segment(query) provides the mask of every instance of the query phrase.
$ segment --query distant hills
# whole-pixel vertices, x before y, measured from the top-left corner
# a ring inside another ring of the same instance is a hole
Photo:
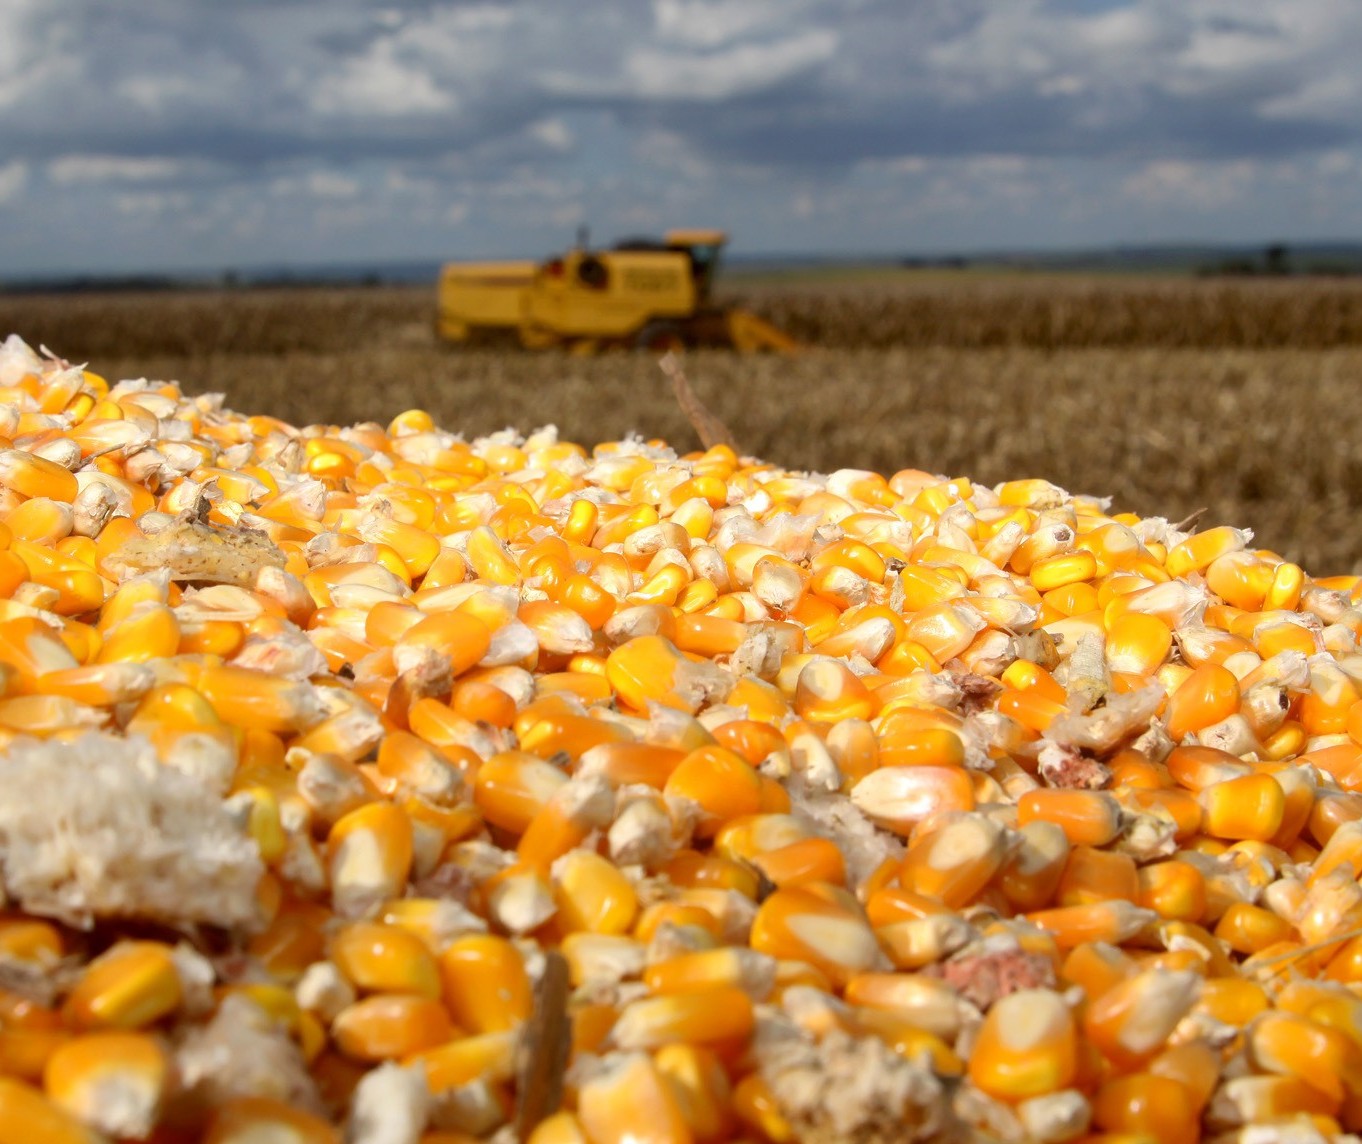
[[[1057,272],[1167,273],[1209,275],[1350,275],[1362,273],[1362,242],[1272,243],[1259,246],[1184,244],[1129,246],[1061,252],[1004,252],[973,255],[963,259],[904,259],[905,266],[960,265]]]
[[[726,259],[727,268],[738,274],[796,272],[854,266],[932,270],[967,270],[1054,273],[1084,273],[1264,276],[1299,275],[1362,275],[1362,242],[1331,242],[1273,243],[1262,245],[1167,244],[1033,251],[1009,250],[886,257],[782,256],[736,255]]]
[[[736,252],[725,255],[725,267],[733,277],[802,275],[862,268],[924,270],[967,270],[1050,273],[1155,274],[1218,276],[1362,275],[1362,242],[1332,241],[1256,245],[1174,244],[1139,245],[1057,251],[1002,251],[920,255],[846,254],[755,254]],[[415,260],[304,266],[279,264],[200,272],[6,276],[0,268],[0,293],[315,287],[434,284],[441,262]]]

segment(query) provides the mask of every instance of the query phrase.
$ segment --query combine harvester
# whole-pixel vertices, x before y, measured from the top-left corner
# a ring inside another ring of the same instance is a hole
[[[729,347],[744,352],[797,350],[795,339],[748,311],[713,305],[710,291],[726,234],[715,230],[673,230],[661,240],[629,240],[605,250],[590,250],[583,233],[574,249],[547,261],[450,263],[443,267],[439,280],[437,332],[447,342],[471,345],[492,343],[514,337],[525,349],[565,348],[575,353],[592,354],[606,349],[635,348],[657,353],[693,347]]]

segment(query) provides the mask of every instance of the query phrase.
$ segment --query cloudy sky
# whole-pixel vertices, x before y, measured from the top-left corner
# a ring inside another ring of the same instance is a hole
[[[549,252],[586,221],[602,239],[681,224],[729,227],[737,250],[896,253],[1182,240],[1250,241],[1362,236],[1362,2],[1347,0],[334,0],[0,0],[0,273],[239,266]]]

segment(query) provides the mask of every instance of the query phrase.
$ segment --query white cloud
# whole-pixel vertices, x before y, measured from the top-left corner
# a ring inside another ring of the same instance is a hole
[[[311,99],[311,107],[321,114],[368,118],[394,118],[457,111],[458,101],[454,94],[441,88],[432,75],[422,71],[413,63],[398,58],[393,40],[382,40],[366,56],[346,62],[337,72],[320,77]]]
[[[573,133],[561,119],[551,118],[538,121],[530,125],[528,133],[535,141],[556,152],[563,152],[571,149],[575,141]]]
[[[1138,85],[1149,81],[1166,42],[1180,21],[1153,18],[1148,5],[1087,14],[1048,9],[1040,0],[1020,0],[985,9],[980,20],[956,34],[925,45],[923,84],[929,89],[938,89],[956,102],[975,103],[1008,91],[1035,91],[1041,94],[1066,94]]]
[[[183,211],[189,207],[191,202],[190,196],[181,192],[131,192],[118,195],[115,201],[118,212],[126,216],[158,217]]]
[[[155,113],[166,110],[195,97],[199,91],[192,76],[187,74],[140,74],[128,76],[116,84],[114,92],[142,112]]]
[[[1076,96],[1081,94],[1087,89],[1087,82],[1081,76],[1061,73],[1045,79],[1040,82],[1037,89],[1041,95],[1060,97]]]
[[[838,34],[826,29],[812,29],[768,42],[739,44],[709,53],[698,54],[648,47],[637,48],[625,58],[624,71],[630,93],[645,99],[714,102],[769,89],[830,60],[838,48]]]
[[[1146,204],[1172,203],[1199,208],[1220,208],[1233,203],[1242,197],[1250,185],[1264,177],[1262,164],[1244,160],[1232,162],[1196,162],[1177,160],[1158,160],[1147,164],[1123,181],[1122,190],[1127,198]]]
[[[32,105],[47,92],[60,90],[63,85],[80,82],[82,69],[78,59],[57,51],[57,44],[40,31],[32,29],[25,17],[25,4],[19,3],[16,11],[5,12],[15,0],[7,0],[0,7],[0,113]],[[37,5],[30,5],[29,12],[41,11]]]
[[[711,180],[715,174],[715,164],[698,153],[687,138],[676,131],[662,129],[649,131],[639,136],[634,147],[634,153],[637,160],[648,168],[692,182]]]
[[[21,160],[13,160],[0,166],[0,206],[15,200],[20,196],[27,182],[29,173],[28,164]]]
[[[656,31],[660,40],[689,48],[712,50],[754,33],[768,36],[773,28],[778,29],[799,18],[802,10],[810,6],[790,0],[663,0],[654,0],[653,8]]]
[[[339,200],[351,199],[357,196],[360,190],[360,183],[354,178],[330,169],[315,169],[302,174],[291,174],[275,178],[270,185],[270,192],[277,197],[289,198],[304,195],[320,199]]]
[[[306,187],[312,194],[322,198],[343,199],[356,197],[359,190],[359,183],[354,179],[332,171],[319,170],[309,173],[305,183]]]
[[[1307,82],[1297,89],[1283,96],[1267,100],[1261,106],[1261,115],[1270,119],[1316,118],[1330,120],[1346,119],[1355,115],[1362,104],[1362,63],[1358,70],[1325,75]]]
[[[183,173],[189,164],[181,160],[162,157],[145,157],[98,154],[65,155],[50,162],[46,169],[47,177],[56,184],[97,183],[116,181],[136,182],[171,179]]]
[[[463,34],[480,34],[509,31],[515,28],[517,21],[516,13],[507,5],[500,3],[486,3],[448,8],[440,14],[451,29]]]
[[[1335,176],[1347,173],[1362,166],[1362,158],[1343,149],[1334,149],[1320,154],[1316,161],[1316,168],[1320,174],[1327,176]]]
[[[438,187],[435,181],[429,178],[414,177],[401,169],[393,168],[386,172],[383,182],[386,190],[400,194],[409,195],[427,198],[433,195]]]

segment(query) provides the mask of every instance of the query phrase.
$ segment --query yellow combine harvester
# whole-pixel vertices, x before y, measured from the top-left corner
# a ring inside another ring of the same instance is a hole
[[[437,329],[441,338],[454,343],[477,344],[514,337],[527,349],[562,347],[584,355],[612,348],[639,348],[657,352],[694,346],[732,347],[744,352],[765,350],[789,352],[798,347],[793,338],[748,311],[712,305],[710,296],[720,251],[728,236],[717,230],[673,230],[661,240],[629,240],[605,250],[589,250],[584,235],[575,248],[540,265],[531,261],[450,263],[442,268],[439,284]]]

